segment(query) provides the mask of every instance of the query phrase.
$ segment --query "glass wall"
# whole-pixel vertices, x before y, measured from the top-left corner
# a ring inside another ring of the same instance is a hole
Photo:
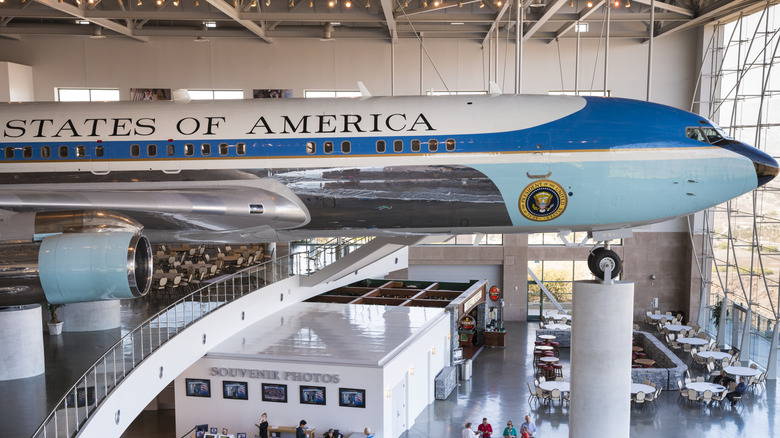
[[[780,280],[780,182],[776,179],[762,188],[713,209],[710,222],[712,263],[710,268],[711,284],[707,314],[707,329],[712,333],[718,332],[710,317],[714,306],[725,297],[728,324],[724,341],[728,345],[739,345],[743,328],[739,323],[745,319],[743,310],[752,302],[751,359],[764,366],[767,362],[771,334],[777,317]],[[772,6],[749,16],[743,16],[733,22],[716,26],[708,60],[711,70],[701,78],[710,91],[702,100],[703,108],[710,108],[707,115],[721,125],[730,136],[764,150],[777,159],[780,155],[780,50],[780,6]]]

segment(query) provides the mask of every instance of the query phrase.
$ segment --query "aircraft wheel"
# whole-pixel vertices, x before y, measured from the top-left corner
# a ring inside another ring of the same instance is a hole
[[[591,252],[588,258],[588,266],[595,277],[604,280],[605,269],[610,266],[612,267],[612,271],[611,275],[612,279],[616,278],[620,273],[622,269],[622,263],[617,253],[611,250],[600,247]]]

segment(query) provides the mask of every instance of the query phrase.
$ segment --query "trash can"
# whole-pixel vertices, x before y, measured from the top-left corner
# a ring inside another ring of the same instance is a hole
[[[472,376],[472,359],[465,359],[460,365],[459,363],[459,368],[460,380],[470,380]]]

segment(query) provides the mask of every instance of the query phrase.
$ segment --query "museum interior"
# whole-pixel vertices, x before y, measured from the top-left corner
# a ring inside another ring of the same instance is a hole
[[[0,426],[12,437],[293,437],[304,419],[303,437],[491,437],[478,428],[486,418],[495,436],[519,437],[527,415],[539,437],[777,436],[778,319],[780,315],[780,198],[777,160],[780,155],[780,0],[752,0],[0,0],[0,305]]]

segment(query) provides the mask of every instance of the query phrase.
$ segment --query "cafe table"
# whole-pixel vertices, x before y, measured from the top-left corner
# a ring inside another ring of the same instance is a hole
[[[736,376],[749,377],[753,377],[758,376],[763,372],[759,370],[747,367],[735,366],[731,366],[727,367],[722,368],[727,374]]]
[[[677,342],[694,346],[700,346],[708,344],[709,342],[708,340],[699,338],[683,337],[677,338]]]
[[[702,393],[708,390],[712,391],[715,394],[719,394],[727,388],[724,386],[708,382],[691,382],[685,385],[685,389],[692,389],[698,392],[698,393]]]
[[[667,324],[663,326],[663,327],[669,330],[669,331],[678,332],[682,330],[688,330],[693,328],[686,325],[672,324]]]
[[[715,359],[716,361],[720,361],[725,358],[731,358],[732,356],[726,352],[714,351],[702,351],[697,353],[697,355],[702,358],[707,359],[711,357]]]
[[[648,316],[650,317],[649,318],[655,321],[660,321],[660,320],[665,318],[667,321],[671,321],[675,317],[671,315],[659,314],[652,314]]]
[[[641,391],[645,393],[646,394],[650,394],[656,391],[656,388],[653,387],[649,385],[642,384],[636,383],[632,383],[631,386],[631,391],[632,395],[634,395]]]
[[[558,389],[562,392],[570,392],[570,382],[558,381],[544,381],[546,382],[541,382],[538,386],[543,390],[548,392],[554,389]]]
[[[551,341],[557,338],[556,337],[555,335],[538,335],[538,338],[544,340]]]
[[[543,357],[539,359],[541,362],[550,363],[555,363],[559,361],[559,358],[555,357]]]
[[[635,359],[634,362],[641,365],[648,367],[653,365],[656,361],[652,359],[642,358],[638,359]]]
[[[546,326],[545,324],[545,329],[552,330],[570,330],[571,326],[564,324],[547,324]]]

